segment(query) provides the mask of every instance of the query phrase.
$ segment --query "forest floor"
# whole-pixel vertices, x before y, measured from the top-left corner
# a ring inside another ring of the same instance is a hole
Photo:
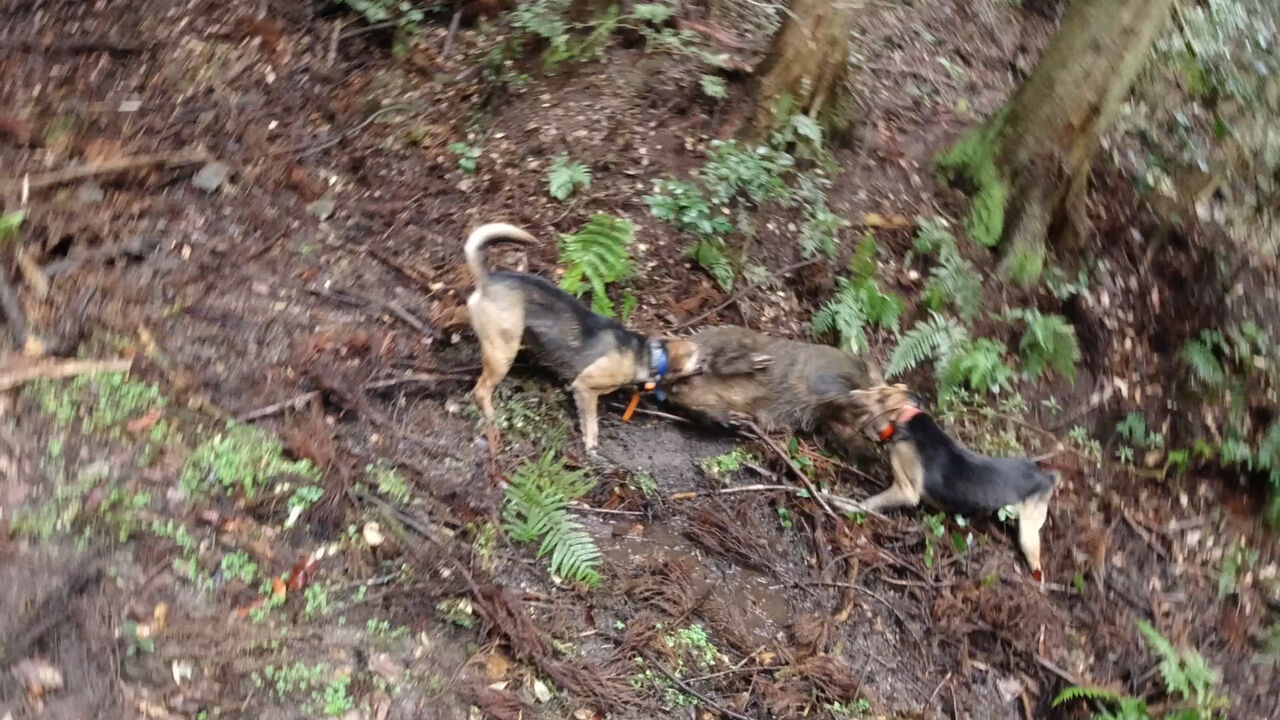
[[[838,522],[789,492],[718,493],[707,461],[744,446],[757,457],[732,483],[785,483],[783,466],[764,444],[651,414],[621,423],[622,396],[604,400],[601,462],[586,462],[567,393],[535,372],[519,368],[500,390],[501,453],[490,458],[469,392],[479,360],[461,308],[472,282],[460,260],[464,235],[481,221],[512,221],[546,241],[520,256],[494,252],[494,261],[554,277],[557,236],[606,211],[636,224],[635,326],[654,332],[721,322],[807,339],[812,311],[828,297],[843,262],[816,262],[770,290],[748,286],[728,295],[683,255],[687,241],[647,211],[653,180],[697,168],[708,141],[735,131],[747,109],[745,82],[730,81],[728,100],[706,98],[688,59],[617,42],[600,57],[544,73],[535,55],[497,67],[505,82],[480,69],[492,35],[429,20],[404,56],[391,54],[387,37],[317,3],[134,2],[37,4],[4,10],[0,58],[0,184],[6,209],[27,208],[19,242],[30,261],[20,296],[32,327],[48,339],[73,337],[83,358],[132,358],[132,372],[28,383],[0,396],[0,661],[0,717],[554,717],[1048,717],[1053,696],[1073,682],[1163,700],[1157,661],[1135,627],[1143,619],[1220,670],[1232,718],[1276,717],[1277,670],[1263,633],[1280,618],[1276,542],[1256,521],[1258,494],[1231,477],[1167,476],[1110,462],[1076,463],[1056,497],[1045,532],[1047,583],[1030,579],[1009,530],[995,519],[922,521],[927,510]],[[965,198],[932,177],[932,155],[1007,97],[1052,33],[1052,22],[1012,3],[929,0],[908,7],[870,6],[856,32],[858,121],[832,153],[841,171],[826,196],[833,211],[850,220],[842,260],[865,231],[876,237],[893,289],[909,299],[921,285],[905,259],[918,217],[962,218]],[[1174,351],[1221,307],[1213,260],[1191,234],[1177,234],[1152,256],[1143,240],[1155,225],[1120,172],[1099,168],[1090,251],[1101,257],[1091,293],[1059,305],[1028,291],[989,287],[984,303],[1045,303],[1077,324],[1083,360],[1075,382],[1039,387],[1016,420],[997,414],[957,426],[962,436],[1084,427],[1112,458],[1111,429],[1131,409],[1165,401]],[[602,584],[591,590],[554,583],[534,547],[509,542],[500,531],[504,476],[553,449],[597,481],[574,513],[603,549]],[[835,492],[863,498],[888,483],[888,464],[871,456],[835,463],[807,436],[794,449]],[[758,211],[752,259],[777,274],[801,262],[792,211]],[[591,168],[592,184],[564,203],[547,195],[547,167],[560,152]],[[156,154],[165,158],[70,179],[46,173]],[[459,168],[456,142],[478,149],[473,173]],[[761,57],[758,38],[732,50],[746,64]],[[1267,280],[1240,273],[1241,293]]]

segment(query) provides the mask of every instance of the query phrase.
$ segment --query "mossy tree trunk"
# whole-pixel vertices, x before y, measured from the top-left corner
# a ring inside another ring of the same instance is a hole
[[[1064,15],[1058,31],[1029,78],[1001,110],[982,127],[971,132],[937,162],[943,174],[972,183],[977,188],[969,224],[970,236],[981,243],[1002,248],[1002,273],[1023,284],[1039,277],[1049,232],[1061,220],[1076,217],[1086,189],[1091,162],[1103,133],[1126,96],[1169,14],[1173,0],[1074,0]]]
[[[855,0],[792,0],[782,26],[774,36],[769,53],[757,70],[756,107],[751,130],[758,135],[765,135],[777,125],[775,113],[784,97],[791,100],[791,111],[805,113],[829,131],[838,131],[847,127],[850,111],[849,91],[845,82],[848,71],[849,39],[857,5]]]

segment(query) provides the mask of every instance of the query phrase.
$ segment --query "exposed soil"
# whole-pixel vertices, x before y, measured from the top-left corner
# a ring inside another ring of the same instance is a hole
[[[407,56],[392,55],[390,38],[319,2],[12,2],[0,15],[0,184],[3,209],[27,208],[20,242],[52,282],[47,299],[25,284],[20,298],[33,328],[52,344],[85,331],[79,355],[135,357],[133,377],[157,384],[169,401],[155,416],[138,412],[108,435],[69,430],[44,411],[35,392],[0,394],[0,654],[6,667],[31,659],[60,669],[62,688],[32,693],[7,672],[0,676],[0,717],[302,717],[322,714],[306,692],[277,692],[264,668],[321,663],[348,684],[354,717],[620,717],[686,717],[662,671],[682,663],[663,633],[699,622],[725,659],[681,681],[723,710],[752,718],[812,716],[865,697],[877,717],[1051,717],[1050,700],[1072,681],[1159,698],[1157,664],[1134,628],[1144,618],[1221,669],[1232,718],[1277,717],[1277,668],[1257,661],[1262,631],[1280,618],[1276,543],[1256,519],[1256,499],[1236,478],[1188,476],[1157,481],[1111,463],[1070,465],[1045,531],[1047,585],[1029,579],[1008,529],[992,517],[934,540],[915,511],[858,522],[826,518],[813,502],[780,491],[720,494],[698,463],[744,443],[726,432],[643,414],[623,425],[620,396],[602,406],[602,461],[582,455],[568,394],[523,367],[505,382],[499,403],[511,419],[500,454],[491,459],[468,393],[479,360],[461,308],[472,283],[461,263],[461,240],[474,224],[500,219],[525,226],[546,242],[523,253],[494,252],[494,262],[555,277],[557,234],[576,230],[595,212],[612,212],[636,223],[635,326],[657,333],[699,317],[802,339],[843,263],[823,263],[792,284],[728,296],[682,255],[687,241],[651,217],[641,198],[658,178],[696,168],[708,141],[735,129],[747,106],[741,81],[722,104],[703,98],[688,60],[617,43],[602,58],[543,73],[534,53],[506,68],[528,82],[493,83],[478,69],[496,39],[478,26],[448,33],[448,17],[428,19]],[[1005,99],[1048,41],[1053,20],[1010,3],[931,0],[902,7],[872,4],[859,24],[852,53],[861,115],[834,155],[842,170],[827,197],[838,215],[962,216],[964,196],[937,185],[929,170],[934,152]],[[1103,166],[1092,203],[1097,287],[1064,305],[1017,289],[990,288],[984,303],[1055,303],[1079,328],[1083,357],[1080,375],[1028,397],[1028,421],[1062,436],[1075,423],[1104,436],[1132,408],[1165,407],[1175,394],[1173,351],[1224,311],[1223,268],[1210,262],[1197,232],[1178,232],[1148,259],[1147,240],[1157,229],[1121,172]],[[533,548],[480,536],[500,518],[503,477],[559,435],[569,463],[597,477],[580,518],[604,550],[603,585],[593,591],[553,584]],[[250,419],[322,469],[324,497],[289,530],[284,492],[227,500],[187,497],[177,483],[185,454],[232,418]],[[308,613],[300,586],[263,622],[249,616],[260,593],[218,559],[243,550],[267,577],[291,574],[328,591],[333,612]],[[207,162],[162,163],[40,187],[45,172],[147,154],[198,151],[227,167],[212,192],[195,186]],[[797,441],[833,489],[864,498],[889,480],[887,464],[872,456],[846,459],[875,482],[822,456],[815,438]],[[777,273],[800,260],[793,216],[760,214],[752,257]],[[914,228],[864,227],[876,235],[894,288],[908,298],[921,287],[902,263]],[[592,186],[567,204],[547,196],[546,167],[562,151],[591,167]],[[70,502],[72,523],[43,539],[8,528],[16,509]],[[411,501],[394,510],[367,491],[374,464],[397,468],[409,481]],[[1219,593],[1220,565],[1239,538],[1259,553],[1236,587]],[[740,471],[730,484],[787,483],[782,465],[762,444],[748,443],[762,467]],[[179,540],[153,529],[171,523],[190,529],[209,587],[184,575]],[[152,498],[136,526],[85,518],[118,518],[114,488]],[[474,175],[461,171],[447,145],[461,141],[483,150]],[[157,452],[145,439],[160,416],[184,431]],[[1256,269],[1231,279],[1259,291],[1275,281]],[[386,540],[371,547],[361,530],[377,520]],[[968,424],[954,428],[964,438],[1005,429]],[[140,648],[135,625],[154,633]]]

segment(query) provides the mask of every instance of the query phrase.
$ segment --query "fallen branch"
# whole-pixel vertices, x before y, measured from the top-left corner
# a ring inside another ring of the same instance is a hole
[[[778,457],[782,459],[792,473],[827,514],[834,518],[839,519],[837,515],[823,498],[823,493],[819,492],[810,479],[799,467],[785,450],[766,434],[753,422],[749,421],[745,423],[760,440],[770,447]]]
[[[7,190],[15,189],[26,185],[27,190],[35,190],[68,183],[95,176],[116,173],[156,165],[175,167],[194,164],[206,161],[209,156],[203,152],[163,152],[124,157],[99,163],[92,163],[22,178],[11,179],[0,184],[0,188]]]
[[[672,494],[670,500],[675,501],[681,501],[706,496],[734,494],[748,492],[760,492],[779,491],[797,494],[803,493],[812,495],[811,490],[793,485],[769,484],[755,484],[753,485],[738,486],[708,491],[685,491]],[[815,497],[830,504],[844,512],[861,512],[881,518],[888,519],[877,511],[862,508],[858,502],[846,497],[829,493],[817,492]]]
[[[70,360],[54,362],[40,362],[0,368],[0,392],[15,388],[37,379],[52,379],[72,377],[77,375],[113,372],[127,372],[132,366],[132,359],[111,359],[109,360]]]

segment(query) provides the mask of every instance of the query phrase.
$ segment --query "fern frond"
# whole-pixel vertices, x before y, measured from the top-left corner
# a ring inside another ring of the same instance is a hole
[[[930,311],[930,317],[920,321],[903,335],[895,348],[885,369],[885,376],[891,378],[916,368],[927,359],[933,358],[945,364],[969,337],[968,332],[963,325],[954,322],[934,311]]]
[[[1182,357],[1198,380],[1208,386],[1214,388],[1220,387],[1225,381],[1225,373],[1222,366],[1213,349],[1209,343],[1200,339],[1191,339],[1186,342],[1182,349]]]
[[[696,241],[690,248],[687,254],[709,273],[726,292],[732,291],[735,273],[733,266],[726,252],[726,248],[722,239],[712,236],[704,236]]]
[[[956,245],[954,236],[945,220],[937,217],[917,218],[918,227],[916,235],[913,241],[913,248],[916,252],[926,255],[940,254],[948,249],[954,250]]]
[[[922,293],[922,299],[928,309],[941,310],[948,302],[954,308],[961,320],[967,324],[975,317],[980,308],[983,285],[981,275],[971,263],[958,255],[954,250],[940,252],[940,263],[934,267]]]
[[[597,584],[600,578],[597,569],[600,559],[600,551],[578,521],[570,515],[567,509],[570,503],[590,491],[595,482],[580,471],[569,471],[561,460],[556,460],[553,453],[548,452],[538,460],[524,463],[513,473],[507,488],[503,512],[505,528],[512,541],[529,542],[542,538],[537,557],[550,556],[549,566],[552,573],[563,578],[592,585]]]
[[[554,198],[561,201],[568,199],[578,187],[585,188],[590,187],[591,179],[590,170],[582,163],[569,163],[567,154],[562,153],[554,159],[548,171],[548,186],[549,194]]]
[[[949,360],[941,365],[938,372],[939,395],[947,396],[964,385],[979,393],[990,393],[998,395],[1001,391],[1011,389],[1014,372],[1005,361],[1006,348],[1004,344],[988,338],[980,338],[975,341],[961,344]]]
[[[1066,703],[1077,701],[1115,702],[1119,700],[1119,696],[1113,692],[1100,688],[1071,686],[1062,690],[1052,701],[1051,708],[1057,708]]]
[[[856,354],[866,351],[869,347],[866,331],[870,326],[878,326],[884,329],[896,330],[905,305],[897,295],[882,293],[871,278],[860,277],[856,278],[838,278],[836,294],[815,313],[812,322],[815,334],[819,336],[834,334],[838,336],[841,346]]]
[[[608,316],[614,316],[613,306],[607,294],[607,285],[629,278],[634,273],[629,251],[633,238],[633,226],[629,221],[606,214],[595,214],[580,231],[572,235],[563,235],[560,239],[560,260],[568,266],[560,285],[568,292],[578,297],[589,287],[592,292],[592,310]]]
[[[1023,321],[1026,326],[1019,345],[1023,358],[1023,369],[1027,376],[1034,380],[1044,375],[1045,371],[1051,369],[1069,379],[1074,379],[1076,364],[1079,358],[1079,348],[1074,328],[1060,315],[1052,314],[1046,315],[1033,308],[1012,309],[1005,314],[1008,319]]]

